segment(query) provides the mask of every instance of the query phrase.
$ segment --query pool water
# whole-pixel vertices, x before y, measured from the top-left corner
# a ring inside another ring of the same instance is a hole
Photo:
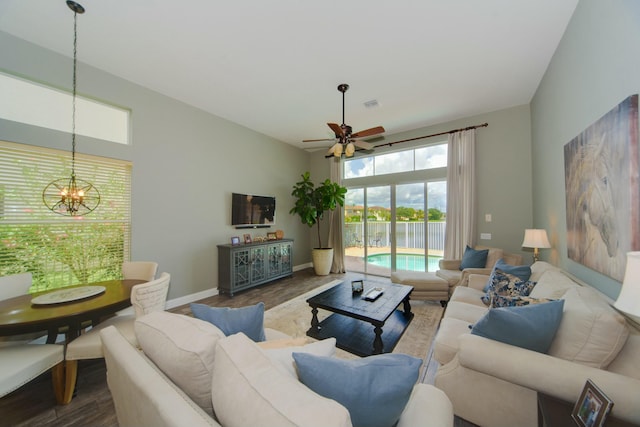
[[[425,256],[420,254],[404,254],[400,253],[396,255],[396,270],[425,271]],[[391,268],[391,254],[386,253],[370,255],[367,258],[367,263],[380,267]],[[441,257],[435,256],[428,256],[428,271],[435,271],[439,269],[438,263]]]

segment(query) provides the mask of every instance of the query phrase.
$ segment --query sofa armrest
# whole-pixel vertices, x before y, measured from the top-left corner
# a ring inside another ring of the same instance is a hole
[[[462,261],[461,259],[440,259],[439,262],[439,269],[444,270],[460,270],[460,268]]]
[[[483,291],[484,288],[488,281],[490,276],[489,275],[479,274],[469,274],[468,277],[468,287],[481,291]]]
[[[469,276],[473,274],[490,276],[492,268],[467,268],[462,271],[462,276],[457,286],[468,286]]]
[[[640,380],[572,362],[470,334],[459,336],[459,347],[458,358],[460,365],[487,375],[571,402],[577,401],[587,379],[591,379],[614,403],[613,413],[616,417],[640,424],[640,392]]]
[[[444,392],[429,384],[418,383],[414,387],[410,398],[396,426],[397,427],[431,426],[436,427],[453,427],[454,421],[453,407],[449,399]]]

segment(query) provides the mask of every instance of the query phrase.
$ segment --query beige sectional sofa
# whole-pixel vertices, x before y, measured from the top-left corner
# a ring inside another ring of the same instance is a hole
[[[488,279],[487,275],[469,275],[468,287],[458,286],[453,293],[434,341],[434,357],[440,365],[436,374],[435,385],[446,393],[452,402],[456,415],[481,426],[493,427],[510,426],[537,427],[537,391],[571,402],[576,402],[588,378],[604,391],[614,402],[613,413],[615,417],[640,424],[640,332],[636,325],[612,308],[610,299],[567,273],[545,262],[537,262],[532,265],[531,281],[537,282],[530,295],[534,298],[564,299],[564,307],[560,324],[547,354],[540,353],[471,334],[470,326],[484,316],[488,309],[480,299]]]
[[[277,331],[266,329],[267,344],[261,347],[243,334],[226,336],[213,325],[191,317],[163,312],[149,314],[136,320],[136,334],[143,351],[135,348],[113,327],[105,328],[101,333],[107,370],[107,382],[113,398],[119,426],[191,426],[352,426],[349,411],[336,401],[320,396],[297,379],[290,354],[282,353],[278,342],[296,341]],[[415,384],[398,422],[397,427],[424,426],[453,426],[453,410],[450,402],[444,393],[433,386],[425,384]],[[299,347],[297,351],[305,351],[309,347],[322,347],[318,351],[335,352],[335,341],[324,340]],[[353,393],[366,393],[366,390],[354,390]]]

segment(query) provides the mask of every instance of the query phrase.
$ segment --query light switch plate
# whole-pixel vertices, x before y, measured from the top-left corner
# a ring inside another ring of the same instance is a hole
[[[491,237],[491,233],[481,233],[480,236],[481,239],[484,240],[491,240],[492,236]]]
[[[485,214],[485,221],[489,223],[492,222],[492,214],[488,213],[489,214]]]

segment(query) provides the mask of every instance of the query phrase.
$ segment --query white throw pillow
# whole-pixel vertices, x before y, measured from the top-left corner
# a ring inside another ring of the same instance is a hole
[[[336,338],[328,338],[323,340],[311,343],[301,346],[293,346],[274,349],[261,349],[277,367],[279,369],[296,379],[298,379],[298,375],[295,362],[292,355],[293,352],[314,354],[312,355],[331,357],[335,356],[336,348]]]
[[[216,342],[225,337],[224,333],[215,326],[205,321],[182,315],[165,312],[154,312],[136,319],[135,324],[136,337],[142,349],[149,359],[197,404],[204,410],[213,416],[213,408],[211,400],[211,379],[214,362]]]
[[[565,302],[562,320],[549,350],[548,354],[552,356],[600,369],[604,369],[612,362],[624,345],[628,337],[629,332],[624,318],[612,308],[593,290],[583,285],[567,290],[563,298]]]
[[[315,426],[319,427],[342,426],[351,426],[350,415],[346,408],[334,401],[318,395],[294,378],[278,369],[257,345],[243,334],[239,333],[219,340],[216,346],[211,393],[214,410],[219,423],[227,427],[266,426]]]
[[[552,269],[544,272],[540,277],[535,286],[529,295],[530,297],[538,299],[560,299],[570,289],[580,286],[560,270]]]

